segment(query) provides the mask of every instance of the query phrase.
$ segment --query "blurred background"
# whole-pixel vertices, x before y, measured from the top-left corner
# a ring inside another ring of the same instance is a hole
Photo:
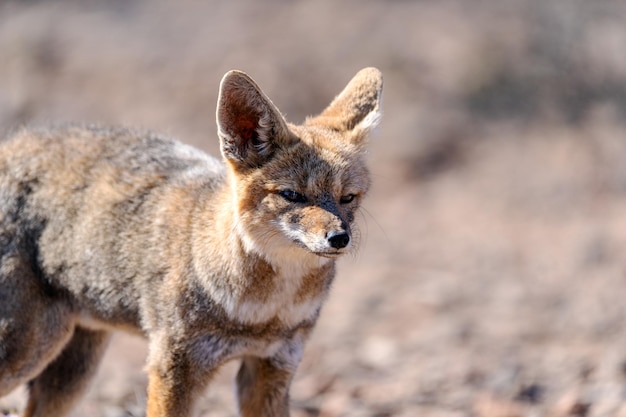
[[[383,122],[371,140],[369,156],[374,184],[360,218],[361,242],[357,253],[341,261],[337,281],[308,347],[292,391],[294,417],[476,416],[481,417],[562,416],[626,416],[626,23],[626,2],[615,0],[424,0],[176,1],[122,0],[0,1],[0,132],[4,136],[21,125],[81,121],[142,127],[160,131],[216,154],[218,150],[214,113],[219,80],[228,69],[248,71],[292,123],[321,111],[361,67],[376,66],[385,74]],[[130,336],[117,336],[87,397],[76,410],[74,417],[142,417],[145,407],[144,341]],[[232,382],[237,365],[226,366],[205,394],[198,410],[204,416],[235,416]],[[0,410],[9,411],[23,406],[23,389],[0,401]]]

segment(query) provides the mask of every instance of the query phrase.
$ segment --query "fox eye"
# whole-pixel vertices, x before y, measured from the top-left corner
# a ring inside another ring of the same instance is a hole
[[[283,190],[278,193],[281,197],[282,197],[288,201],[295,203],[304,203],[307,201],[305,196],[295,191],[291,190]]]
[[[340,199],[340,204],[346,204],[350,203],[355,199],[356,195],[354,194],[349,194],[342,196]]]

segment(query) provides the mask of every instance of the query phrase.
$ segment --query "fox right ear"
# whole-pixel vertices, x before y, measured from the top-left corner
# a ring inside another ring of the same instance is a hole
[[[222,155],[228,160],[238,165],[250,168],[261,165],[272,154],[277,140],[288,137],[288,129],[285,120],[276,107],[248,75],[240,71],[233,70],[225,74],[221,82],[216,114],[217,118],[218,134],[220,138]]]
[[[381,99],[383,84],[382,74],[378,69],[370,67],[363,69],[357,73],[343,90],[320,115],[307,119],[306,123],[310,125],[321,125],[347,134],[351,142],[357,145],[363,143],[368,133],[378,125],[381,117]]]

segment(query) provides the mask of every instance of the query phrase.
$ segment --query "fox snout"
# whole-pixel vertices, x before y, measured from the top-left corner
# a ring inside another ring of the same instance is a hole
[[[312,205],[304,208],[294,208],[295,213],[284,218],[283,230],[287,231],[287,236],[297,243],[304,247],[309,251],[322,256],[329,256],[333,257],[345,253],[347,248],[349,248],[351,243],[351,233],[349,224],[343,220],[341,215],[337,212],[330,211],[325,207]]]

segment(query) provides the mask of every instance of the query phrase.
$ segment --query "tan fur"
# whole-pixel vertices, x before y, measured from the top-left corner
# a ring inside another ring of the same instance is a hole
[[[218,100],[217,122],[224,164],[184,144],[148,132],[87,126],[68,126],[49,129],[24,129],[0,146],[0,396],[28,381],[30,395],[24,417],[65,417],[79,398],[96,369],[112,330],[120,329],[144,335],[149,340],[147,417],[184,417],[192,414],[195,399],[223,363],[234,358],[243,361],[237,377],[237,396],[241,416],[289,416],[289,386],[302,354],[304,344],[316,321],[335,274],[335,259],[352,250],[355,213],[370,184],[364,157],[366,137],[380,117],[381,74],[373,67],[360,71],[324,112],[300,125],[288,124],[271,101],[246,74],[233,70],[223,77]]]

